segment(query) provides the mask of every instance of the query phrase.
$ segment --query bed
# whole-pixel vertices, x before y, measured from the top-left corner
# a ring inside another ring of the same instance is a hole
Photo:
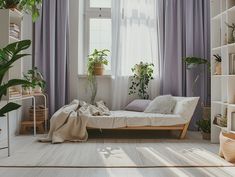
[[[122,129],[147,130],[179,130],[181,131],[179,139],[183,139],[185,137],[191,118],[194,112],[198,102],[199,98],[197,97],[174,97],[177,101],[176,105],[172,114],[160,114],[150,113],[138,112],[119,110],[121,111],[111,111],[111,116],[90,116],[88,120],[87,127],[89,129],[113,129],[118,130]]]

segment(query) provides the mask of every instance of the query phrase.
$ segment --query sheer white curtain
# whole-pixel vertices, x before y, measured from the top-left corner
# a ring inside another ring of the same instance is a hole
[[[141,61],[150,63],[154,63],[155,67],[154,69],[155,73],[154,73],[156,78],[158,74],[158,48],[157,11],[156,0],[112,0],[112,38],[112,71],[115,77],[114,77],[112,85],[112,90],[113,94],[112,101],[112,109],[122,109],[133,97],[128,96],[129,80],[129,76],[132,75],[131,69],[133,66]],[[155,97],[159,91],[159,83],[157,79],[154,79],[151,84],[149,91],[151,97]]]

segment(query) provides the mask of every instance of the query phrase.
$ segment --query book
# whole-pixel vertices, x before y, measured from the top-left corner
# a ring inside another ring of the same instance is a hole
[[[19,32],[20,32],[20,29],[19,25],[12,23],[10,25],[10,29],[15,30]]]

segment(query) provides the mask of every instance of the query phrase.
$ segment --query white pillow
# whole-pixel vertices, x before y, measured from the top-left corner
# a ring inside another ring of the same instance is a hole
[[[164,96],[159,96],[154,99],[148,106],[145,110],[144,112],[147,113],[153,113],[168,114],[172,114],[174,108],[176,104],[176,101],[173,96],[169,95],[162,95]]]
[[[175,98],[177,102],[174,109],[173,114],[174,114],[182,115],[180,116],[186,120],[190,121],[191,117],[192,117],[198,102],[199,98],[200,97],[175,97]]]

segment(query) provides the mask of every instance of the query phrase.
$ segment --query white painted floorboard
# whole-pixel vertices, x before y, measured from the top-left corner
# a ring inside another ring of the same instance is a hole
[[[168,139],[164,139],[130,138],[91,138],[87,143],[68,143],[53,145],[52,144],[38,143],[34,137],[30,136],[18,136],[12,140],[12,155],[8,159],[6,151],[0,151],[0,177],[169,177],[229,177],[235,177],[235,167],[231,164],[225,161],[217,155],[219,147],[218,144],[212,144],[208,141],[204,141],[200,139],[200,134],[189,132],[186,140]],[[3,142],[0,142],[0,146],[2,146]]]

